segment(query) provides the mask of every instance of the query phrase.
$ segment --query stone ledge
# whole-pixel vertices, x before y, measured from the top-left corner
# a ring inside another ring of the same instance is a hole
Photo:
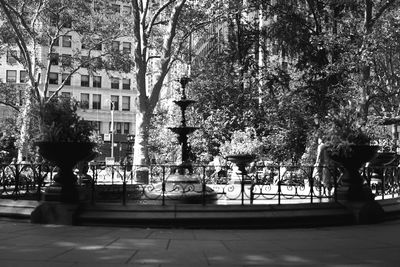
[[[37,201],[22,200],[18,200],[0,199],[0,216],[4,217],[17,218],[29,219],[31,215],[31,212],[41,203]]]
[[[338,203],[323,203],[267,205],[205,205],[176,204],[163,206],[159,205],[137,205],[133,204],[123,205],[119,203],[105,203],[94,205],[85,203],[78,207],[60,207],[60,203],[53,202],[51,210],[56,210],[53,217],[40,223],[74,224],[89,225],[119,225],[149,227],[167,227],[234,228],[242,227],[275,228],[304,226],[309,227],[324,225],[332,225],[355,224],[353,214],[345,206]],[[0,199],[0,216],[21,219],[30,219],[34,210],[45,202],[18,200]],[[400,198],[377,201],[385,212],[384,220],[400,219]],[[49,209],[41,207],[43,213]]]
[[[88,205],[82,208],[79,217],[79,224],[86,225],[122,225],[152,227],[186,227],[191,228],[195,227],[206,228],[229,228],[252,227],[262,228],[281,227],[315,226],[326,225],[350,224],[352,221],[352,215],[346,208],[339,204],[335,203],[326,203],[322,204],[304,204],[278,205],[280,206],[264,205],[244,206],[238,205],[220,206],[182,205],[156,206],[144,205],[140,206],[134,205],[126,205],[128,206],[104,204],[92,206]]]

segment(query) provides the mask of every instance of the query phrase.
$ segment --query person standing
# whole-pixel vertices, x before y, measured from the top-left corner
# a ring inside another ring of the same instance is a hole
[[[333,161],[331,159],[328,154],[327,147],[324,143],[322,139],[318,139],[317,157],[315,163],[314,168],[316,168],[316,172],[317,176],[316,179],[330,192],[333,186],[333,180],[332,171],[331,169],[333,165]]]

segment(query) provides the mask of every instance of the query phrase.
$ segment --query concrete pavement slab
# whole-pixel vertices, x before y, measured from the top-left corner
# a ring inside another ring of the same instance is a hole
[[[70,226],[36,225],[18,221],[0,220],[0,267],[38,266],[51,267],[88,266],[104,267],[137,266],[177,267],[216,266],[333,266],[386,266],[399,266],[400,258],[400,243],[397,239],[400,235],[400,221],[392,221],[379,224],[312,228],[268,229],[237,229],[233,230],[197,229],[168,229]]]
[[[159,251],[162,250],[166,250],[169,242],[169,240],[151,239],[142,239],[124,238],[122,237],[112,242],[107,245],[107,248],[114,249],[127,249],[148,250],[155,250]]]
[[[228,250],[224,244],[219,240],[171,240],[169,244],[168,249],[170,251],[186,251],[189,253],[198,253],[208,251],[224,251],[224,252],[228,251]]]
[[[205,256],[200,250],[195,253],[191,253],[186,250],[147,250],[143,251],[139,251],[131,260],[130,263],[137,264],[159,264],[162,266],[167,265],[198,266],[208,266],[207,258]]]
[[[226,230],[222,229],[216,230],[211,229],[205,230],[199,229],[194,232],[195,239],[198,240],[239,240],[240,238],[237,234],[237,230]]]
[[[25,260],[27,261],[21,260],[2,260],[1,262],[1,266],[4,267],[28,267],[26,266],[33,267],[69,267],[73,266],[73,263],[65,262],[58,262],[50,261],[52,262],[46,261],[39,261]]]
[[[118,249],[103,248],[99,248],[93,247],[95,248],[81,248],[71,249],[51,259],[53,260],[65,262],[69,262],[90,263],[95,264],[99,262],[106,263],[110,263],[123,264],[129,262],[130,260],[137,252],[136,250]]]
[[[229,240],[231,241],[224,240],[223,243],[228,250],[232,252],[241,252],[245,251],[250,253],[253,252],[258,252],[283,251],[289,251],[289,249],[280,242],[275,241],[273,240],[269,241],[265,240],[261,241],[262,240],[233,240],[235,241]]]
[[[262,266],[271,266],[271,264],[276,263],[275,257],[272,253],[268,252],[250,252],[247,251],[243,252],[228,252],[224,253],[214,252],[206,252],[206,256],[208,261],[211,266],[219,266],[220,264],[234,266],[238,264],[245,266],[255,265]]]
[[[195,236],[192,230],[188,229],[158,229],[160,230],[156,230],[152,231],[148,238],[155,239],[177,239],[190,240],[195,239]]]

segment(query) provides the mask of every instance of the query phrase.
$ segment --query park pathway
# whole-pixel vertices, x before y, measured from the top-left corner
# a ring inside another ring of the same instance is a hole
[[[94,266],[98,267],[143,266],[149,267],[182,266],[321,266],[400,266],[400,221],[391,221],[380,224],[311,228],[269,229],[228,229],[224,230],[200,229],[159,229],[45,225],[37,225],[15,220],[0,219],[0,266],[5,267],[35,266],[45,267]]]

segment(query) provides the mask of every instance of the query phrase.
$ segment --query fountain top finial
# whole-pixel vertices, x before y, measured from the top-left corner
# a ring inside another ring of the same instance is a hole
[[[182,89],[181,93],[181,97],[182,99],[186,99],[186,94],[185,90],[186,86],[191,80],[192,79],[186,76],[184,76],[176,80],[181,84]]]
[[[186,85],[191,81],[191,78],[186,76],[184,76],[180,78],[179,81],[180,82],[183,89],[185,89]]]

